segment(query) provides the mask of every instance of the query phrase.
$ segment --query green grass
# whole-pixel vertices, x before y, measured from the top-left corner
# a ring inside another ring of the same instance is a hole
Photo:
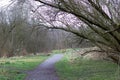
[[[24,80],[25,76],[26,76],[25,71],[30,70],[34,68],[44,60],[48,57],[46,56],[30,56],[26,57],[19,57],[5,58],[0,58],[0,80]]]
[[[59,62],[56,64],[56,68],[58,72],[58,76],[60,77],[60,80],[120,80],[120,70],[118,66],[118,65],[115,64],[111,62],[102,60],[86,60],[79,57],[72,59],[72,56],[75,55],[71,53],[69,54],[65,54],[64,58]]]

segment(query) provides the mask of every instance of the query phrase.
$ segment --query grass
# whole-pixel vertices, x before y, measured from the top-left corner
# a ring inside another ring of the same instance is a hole
[[[115,64],[111,62],[102,60],[86,60],[81,57],[77,57],[73,59],[72,56],[75,54],[72,52],[70,53],[69,51],[69,54],[65,54],[64,58],[59,62],[56,64],[56,68],[58,72],[58,76],[60,77],[60,80],[120,80],[120,70],[118,66],[118,65]]]
[[[0,80],[24,80],[25,76],[26,76],[25,71],[30,70],[34,68],[44,60],[48,57],[46,56],[29,56],[25,57],[19,57],[5,58],[0,58]]]
[[[120,80],[120,71],[119,66],[111,62],[102,60],[86,60],[79,56],[75,54],[74,50],[70,49],[63,49],[61,50],[53,50],[51,54],[64,53],[65,56],[64,57],[60,62],[56,63],[56,67],[58,75],[60,78],[60,80]],[[24,80],[25,76],[26,76],[25,71],[30,70],[34,68],[44,60],[48,57],[46,56],[30,56],[26,57],[20,57],[4,58],[0,58],[0,80]],[[77,48],[76,50],[78,50]]]

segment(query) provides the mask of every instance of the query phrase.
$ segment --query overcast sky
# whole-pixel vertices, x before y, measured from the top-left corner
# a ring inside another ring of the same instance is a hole
[[[0,7],[3,7],[11,3],[9,2],[12,0],[0,0]]]

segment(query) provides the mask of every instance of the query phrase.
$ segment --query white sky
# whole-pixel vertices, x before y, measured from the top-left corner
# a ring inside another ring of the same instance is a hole
[[[9,5],[11,0],[0,0],[0,7],[3,7],[8,5],[8,3]]]

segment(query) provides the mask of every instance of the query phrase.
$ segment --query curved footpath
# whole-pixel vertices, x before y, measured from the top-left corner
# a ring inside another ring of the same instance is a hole
[[[63,54],[56,54],[46,60],[42,63],[35,69],[31,71],[28,71],[27,74],[28,74],[26,78],[24,79],[27,80],[59,80],[59,79],[56,73],[55,66],[54,68],[55,63],[59,61],[63,56]]]

